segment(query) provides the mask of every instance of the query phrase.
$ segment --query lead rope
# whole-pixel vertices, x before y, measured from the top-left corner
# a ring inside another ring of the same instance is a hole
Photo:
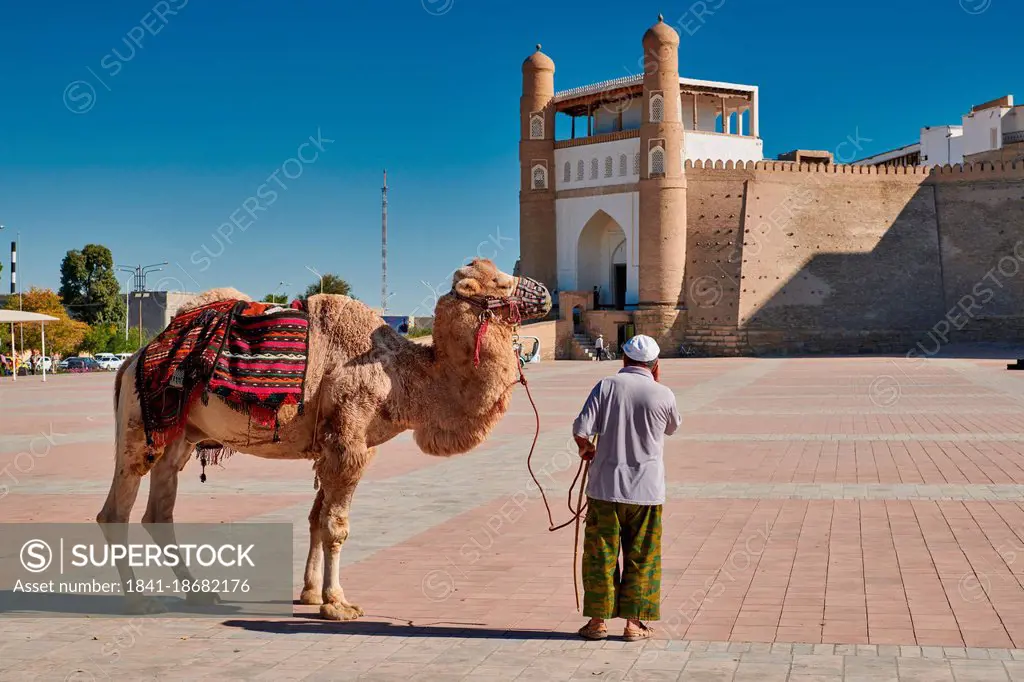
[[[553,532],[574,524],[575,526],[573,572],[573,579],[577,611],[580,611],[580,603],[577,566],[578,566],[579,536],[580,522],[584,515],[587,508],[584,498],[587,477],[591,461],[582,459],[568,491],[567,500],[568,509],[572,515],[570,519],[563,523],[556,525],[544,490],[533,471],[531,462],[539,435],[540,427],[539,411],[532,397],[527,380],[520,365],[519,370],[520,377],[519,381],[524,387],[535,416],[535,433],[527,459],[527,467],[531,477],[539,491],[546,510],[549,521],[548,532]],[[576,507],[572,506],[572,494],[578,480],[580,485]],[[593,442],[596,442],[596,435]]]

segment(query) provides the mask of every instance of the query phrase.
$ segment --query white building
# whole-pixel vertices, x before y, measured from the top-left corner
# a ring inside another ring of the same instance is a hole
[[[964,154],[964,130],[962,126],[948,125],[922,128],[920,134],[920,140],[921,156],[918,164],[931,166],[962,163]]]
[[[1010,161],[1020,157],[1024,143],[1024,106],[1014,106],[1012,94],[972,107],[969,113],[963,116],[961,125],[948,125],[922,128],[917,142],[871,156],[853,163],[860,165],[925,165],[929,166],[984,161],[991,162],[1003,160]]]
[[[1014,106],[1013,95],[1007,95],[1003,97],[972,108],[971,112],[963,117],[964,141],[964,160],[969,161],[982,161],[1011,160],[1014,155],[1019,156],[1024,140],[1024,106]]]
[[[555,93],[556,129],[569,133],[554,143],[554,178],[557,243],[557,289],[562,290],[590,290],[598,286],[600,305],[619,308],[638,304],[639,280],[638,234],[639,226],[640,133],[643,96],[643,75],[602,82]],[[763,161],[763,145],[758,133],[758,90],[755,86],[680,77],[676,111],[682,111],[683,139],[681,164],[684,160]]]

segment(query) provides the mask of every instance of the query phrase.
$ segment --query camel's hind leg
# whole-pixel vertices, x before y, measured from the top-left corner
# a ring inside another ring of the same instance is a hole
[[[115,469],[106,501],[96,518],[101,527],[108,544],[127,544],[130,515],[138,494],[141,480],[147,469],[145,436],[141,424],[141,413],[131,380],[133,372],[118,372],[118,378],[121,382],[116,410]],[[167,610],[157,601],[140,595],[131,589],[135,579],[135,573],[123,558],[116,563],[126,600],[125,611],[131,614],[158,613]]]
[[[163,547],[178,545],[173,524],[173,514],[176,501],[179,473],[185,466],[194,449],[194,445],[182,437],[166,447],[163,457],[158,460],[150,474],[150,484],[148,504],[143,520],[147,531],[156,543]],[[220,599],[216,593],[188,590],[185,602],[190,604],[205,605],[218,603]],[[196,582],[194,576],[178,555],[180,560],[171,568],[179,581],[191,584]]]
[[[321,515],[325,497],[323,487],[318,490],[313,504],[309,513],[310,535],[309,547],[304,576],[304,587],[299,600],[301,604],[312,605],[319,605],[323,603],[322,595],[324,571],[324,553],[321,526]]]
[[[131,473],[119,460],[106,501],[96,518],[109,545],[128,545],[128,524],[131,511],[137,496],[142,476]],[[122,558],[116,564],[126,599],[125,613],[135,614],[163,612],[158,604],[141,599],[131,590],[135,580],[134,570]]]

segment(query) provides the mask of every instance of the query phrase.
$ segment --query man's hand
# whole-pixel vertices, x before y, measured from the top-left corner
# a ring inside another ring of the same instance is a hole
[[[577,435],[573,435],[578,447],[579,455],[582,459],[589,461],[593,459],[596,452],[596,447],[592,441],[585,437]]]

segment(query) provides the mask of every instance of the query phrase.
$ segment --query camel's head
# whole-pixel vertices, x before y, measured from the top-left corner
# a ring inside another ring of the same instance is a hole
[[[452,290],[456,297],[471,304],[482,312],[490,312],[494,318],[513,323],[521,319],[533,319],[545,317],[551,309],[552,303],[550,294],[545,286],[536,280],[526,277],[515,277],[501,271],[488,259],[477,258],[456,271],[453,276]]]

